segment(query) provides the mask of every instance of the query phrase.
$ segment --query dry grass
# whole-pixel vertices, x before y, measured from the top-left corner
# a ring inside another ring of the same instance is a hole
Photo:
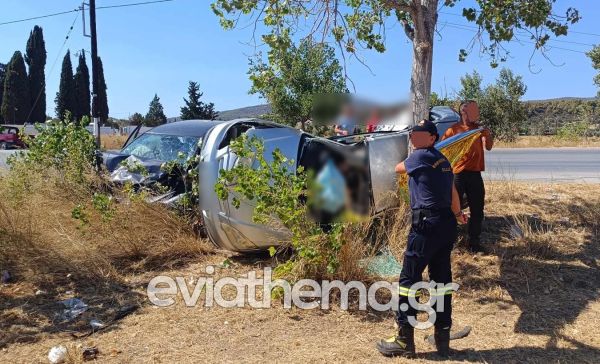
[[[84,331],[89,329],[89,319],[95,318],[105,322],[111,321],[122,307],[143,303],[143,294],[127,280],[130,275],[166,269],[186,261],[202,259],[211,249],[207,242],[197,239],[187,222],[162,206],[148,204],[139,200],[128,200],[116,193],[121,202],[112,202],[108,213],[93,206],[91,196],[109,188],[98,177],[90,175],[85,185],[69,182],[59,173],[48,170],[43,172],[21,171],[16,167],[7,176],[0,178],[0,271],[9,271],[17,284],[0,287],[0,349],[12,342],[25,342],[36,341],[48,334],[67,330]],[[55,315],[62,310],[57,302],[70,297],[79,297],[96,310],[93,317],[86,313],[73,322],[63,322]],[[72,213],[78,209],[86,219],[74,219]]]
[[[120,150],[126,141],[128,137],[127,135],[102,135],[101,140],[101,149],[104,150]]]
[[[494,146],[497,148],[540,148],[563,147],[600,147],[600,137],[591,137],[575,139],[563,139],[553,136],[520,136],[513,142],[509,142],[497,141]]]
[[[600,354],[600,299],[598,289],[600,285],[600,225],[600,186],[590,184],[531,184],[512,182],[487,182],[486,212],[483,239],[488,255],[474,255],[465,251],[460,242],[452,255],[455,281],[462,286],[454,298],[453,314],[455,326],[473,325],[473,332],[469,337],[451,343],[459,351],[453,361],[501,363],[536,362],[596,362]],[[82,346],[99,346],[101,362],[117,363],[132,362],[202,362],[209,361],[232,362],[382,362],[374,347],[375,340],[393,331],[393,314],[351,310],[346,312],[339,309],[303,311],[299,309],[285,310],[276,302],[273,309],[186,308],[182,305],[161,309],[147,305],[136,314],[124,319],[120,325],[85,339],[74,339],[56,332],[39,337],[35,335],[37,320],[29,311],[36,305],[1,305],[2,322],[9,331],[20,330],[21,337],[10,336],[0,356],[1,362],[44,362],[48,349],[54,345],[67,345],[76,363]],[[364,239],[347,245],[340,260],[352,267],[356,258],[367,254],[383,240],[390,240],[394,254],[401,257],[406,233],[406,216],[396,211],[388,213],[368,226],[358,226],[347,233]],[[206,257],[204,261],[163,267],[160,273],[172,276],[195,277],[203,276],[207,265],[216,266],[215,279],[225,276],[238,277],[274,264],[267,255],[234,255],[218,253]],[[159,273],[134,270],[118,272],[135,288],[126,292],[140,294],[150,278]],[[422,339],[425,333],[417,332],[418,363],[438,361],[431,348]],[[36,288],[23,284],[0,287],[1,298],[21,295]],[[26,329],[32,330],[35,339],[28,343]],[[346,274],[350,277],[358,274],[348,267]],[[90,311],[99,312],[102,308],[95,306]],[[232,264],[223,265],[225,259]]]

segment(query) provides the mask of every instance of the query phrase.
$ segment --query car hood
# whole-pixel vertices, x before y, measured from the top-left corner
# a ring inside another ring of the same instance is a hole
[[[160,168],[165,162],[160,160],[140,158],[132,155],[129,155],[118,152],[105,152],[103,156],[104,163],[107,169],[111,174],[111,181],[123,183],[128,182],[135,184],[148,184],[153,183],[161,179],[166,173]],[[132,172],[128,166],[139,166],[140,171],[136,171]]]

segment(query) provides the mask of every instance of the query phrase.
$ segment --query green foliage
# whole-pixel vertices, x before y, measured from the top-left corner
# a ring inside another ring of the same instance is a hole
[[[560,129],[564,126],[568,124],[588,123],[591,127],[587,134],[594,134],[598,135],[600,132],[600,100],[564,99],[556,99],[558,100],[536,101],[529,101],[525,103],[528,117],[527,130],[527,134],[537,135],[558,134]]]
[[[105,79],[103,65],[102,61],[99,56],[97,62],[98,69],[97,73],[98,79],[97,107],[97,112],[101,122],[105,123],[108,119],[109,115],[109,111],[107,95],[107,87]]]
[[[436,24],[429,24],[437,20],[438,1],[420,1],[398,0],[383,1],[375,0],[276,1],[270,0],[214,0],[211,6],[224,29],[233,29],[243,15],[263,24],[261,28],[266,30],[261,39],[269,48],[284,51],[291,46],[291,38],[307,38],[315,34],[336,44],[343,53],[355,54],[358,48],[373,49],[380,53],[385,51],[385,29],[400,24],[416,50],[419,43],[430,41]],[[576,23],[581,18],[575,8],[567,8],[564,14],[558,14],[554,7],[556,0],[477,0],[465,3],[462,14],[465,19],[476,24],[481,34],[467,48],[459,50],[459,59],[464,61],[475,45],[479,43],[481,52],[490,57],[490,64],[493,68],[507,59],[508,53],[502,45],[524,35],[533,43],[536,50],[543,51],[551,37],[566,36],[569,25]],[[444,6],[456,7],[460,0],[444,0]],[[280,53],[274,52],[273,57],[283,57]],[[413,79],[426,79],[413,74]],[[427,66],[418,72],[427,72]],[[424,50],[422,43],[419,52]],[[431,52],[432,46],[425,52]]]
[[[75,96],[75,100],[76,106],[74,111],[74,117],[77,122],[84,116],[90,116],[91,112],[91,104],[90,79],[89,70],[86,63],[85,51],[83,49],[78,56],[78,64],[74,78]]]
[[[55,107],[56,117],[61,120],[65,120],[68,113],[72,117],[76,109],[75,82],[74,83],[73,70],[69,50],[68,50],[63,59],[59,88],[55,98]]]
[[[527,119],[527,115],[525,107],[521,99],[526,91],[526,87],[523,82],[521,76],[515,75],[511,70],[504,68],[500,72],[495,84],[488,85],[482,90],[482,77],[475,71],[470,75],[468,74],[461,78],[462,89],[457,93],[462,100],[474,100],[478,102],[480,107],[481,117],[483,124],[490,128],[498,139],[509,141],[514,140]]]
[[[303,202],[305,196],[310,200],[312,178],[300,167],[295,171],[295,161],[288,159],[277,149],[272,152],[270,163],[264,155],[264,144],[260,139],[244,135],[230,143],[230,148],[240,160],[231,170],[221,170],[215,189],[218,197],[223,200],[230,199],[233,206],[238,209],[242,199],[251,200],[254,206],[253,222],[261,224],[273,223],[275,219],[281,223],[291,232],[291,245],[295,252],[294,256],[287,262],[278,266],[275,271],[279,276],[298,277],[299,275],[321,277],[335,273],[339,265],[338,255],[343,243],[341,233],[344,225],[340,223],[331,224],[330,229],[327,233],[309,217],[307,203]]]
[[[176,160],[166,162],[161,165],[161,170],[162,170],[170,175],[183,181],[184,193],[182,197],[178,202],[178,205],[182,211],[189,215],[193,215],[196,211],[195,207],[198,202],[199,194],[198,155],[193,155],[187,159],[185,153],[179,152]]]
[[[7,65],[0,63],[0,111],[1,109],[2,104],[4,89],[4,84],[6,73]],[[1,111],[0,112],[0,124],[4,123],[3,118]]]
[[[481,98],[483,93],[482,86],[483,79],[479,73],[475,69],[472,74],[466,74],[460,78],[462,89],[458,92],[458,96],[460,100],[477,100]]]
[[[29,68],[30,103],[32,106],[28,122],[46,122],[46,90],[45,77],[46,51],[42,28],[36,25],[31,32],[27,42],[25,60]]]
[[[29,148],[28,152],[9,162],[13,164],[22,163],[31,168],[40,169],[52,168],[61,173],[64,177],[76,182],[84,181],[84,175],[94,168],[96,147],[94,138],[85,127],[89,122],[89,118],[84,117],[81,124],[73,123],[69,114],[67,113],[65,121],[61,122],[41,124],[36,124],[37,136],[27,141]]]
[[[112,196],[106,194],[95,192],[92,198],[92,205],[101,215],[104,221],[110,220],[114,216],[115,208],[113,202]]]
[[[4,84],[2,103],[0,111],[3,119],[5,123],[22,124],[26,122],[31,106],[30,99],[29,82],[23,57],[20,51],[16,51],[13,55],[6,69],[6,74]]]
[[[476,6],[472,4],[462,9],[462,15],[468,22],[473,22],[478,26],[481,33],[487,35],[487,41],[482,38],[479,51],[490,57],[490,64],[493,69],[502,62],[506,62],[509,52],[503,47],[503,43],[512,41],[515,37],[524,35],[532,41],[536,50],[543,51],[551,37],[566,36],[569,26],[579,21],[581,17],[576,9],[568,7],[563,15],[556,14],[553,8],[556,0],[475,0]],[[472,42],[468,50],[461,50],[460,58],[465,59],[468,51],[472,50],[476,43]],[[445,0],[445,6],[453,7],[460,1],[456,0]]]
[[[145,120],[143,115],[140,113],[136,112],[129,117],[129,121],[131,125],[136,125],[145,124]]]
[[[181,119],[184,120],[198,119],[205,120],[214,120],[219,115],[214,109],[214,104],[210,103],[206,104],[199,99],[204,95],[199,88],[199,84],[189,80],[188,93],[188,99],[184,98],[185,106],[181,108]]]
[[[298,46],[291,44],[289,48],[281,49],[270,49],[268,56],[268,65],[259,57],[251,60],[249,73],[252,86],[250,93],[257,93],[267,100],[272,107],[273,117],[275,121],[293,126],[313,118],[313,108],[316,97],[327,94],[348,92],[341,66],[335,56],[335,52],[333,48],[323,43],[317,43],[310,39],[304,39]]]
[[[72,209],[71,213],[71,217],[76,220],[80,221],[82,226],[90,224],[89,223],[89,216],[86,211],[84,206],[80,204],[78,204]]]
[[[598,73],[594,78],[594,82],[600,89],[600,45],[596,45],[594,48],[587,53],[588,57],[591,59],[593,68],[598,71]],[[600,90],[599,88],[598,95],[600,98]]]
[[[432,92],[430,96],[430,105],[431,107],[438,106],[443,106],[454,107],[456,102],[456,101],[451,98],[447,97],[449,96],[440,97],[436,92]]]
[[[160,103],[160,99],[156,93],[149,105],[149,110],[145,117],[145,125],[150,126],[155,126],[160,125],[166,123],[167,119],[164,113],[163,105]]]
[[[590,128],[590,124],[589,121],[579,121],[567,123],[560,127],[557,132],[557,136],[559,139],[570,140],[578,140],[587,136],[588,132]]]

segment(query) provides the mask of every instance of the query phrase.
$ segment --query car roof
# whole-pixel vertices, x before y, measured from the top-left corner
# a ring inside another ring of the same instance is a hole
[[[454,120],[458,121],[459,117],[458,113],[451,108],[447,106],[436,106],[431,108],[431,113],[435,120],[438,120],[443,119],[445,122],[447,118],[449,120]]]
[[[0,124],[0,129],[13,129],[13,130],[15,129],[19,130],[19,127],[11,125],[6,125]],[[22,125],[21,127],[23,127]]]
[[[153,134],[162,134],[182,136],[187,136],[202,137],[214,126],[224,122],[225,121],[211,120],[184,120],[161,125],[150,130],[146,133]]]

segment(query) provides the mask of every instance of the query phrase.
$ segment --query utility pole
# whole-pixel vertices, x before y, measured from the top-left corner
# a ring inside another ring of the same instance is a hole
[[[90,24],[91,47],[92,67],[92,112],[94,135],[95,133],[97,147],[100,148],[101,144],[100,123],[98,112],[98,63],[97,44],[96,21],[96,9],[95,0],[89,0]]]

